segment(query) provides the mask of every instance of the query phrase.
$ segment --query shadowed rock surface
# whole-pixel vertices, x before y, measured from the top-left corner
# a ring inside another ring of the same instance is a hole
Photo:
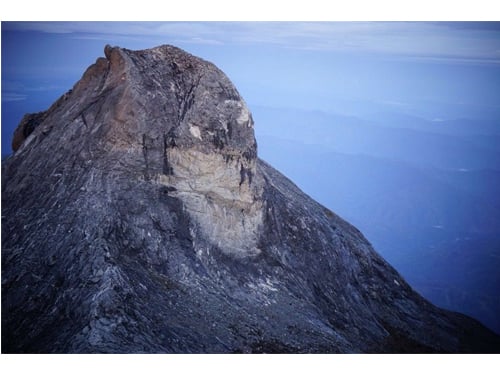
[[[105,56],[88,68],[81,80],[46,112],[25,116],[15,133],[15,154],[2,163],[2,352],[9,353],[183,353],[269,352],[292,353],[431,352],[500,352],[500,338],[469,317],[438,309],[414,292],[402,278],[373,249],[359,231],[300,191],[292,182],[257,157],[252,117],[240,95],[225,75],[213,65],[169,45],[138,52],[106,46]]]

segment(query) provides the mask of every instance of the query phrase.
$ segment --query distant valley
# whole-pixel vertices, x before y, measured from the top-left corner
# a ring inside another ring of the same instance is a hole
[[[256,133],[261,157],[285,173],[311,196],[357,226],[380,253],[401,272],[414,288],[439,306],[472,315],[494,330],[500,333],[500,276],[497,271],[500,267],[500,194],[500,156],[498,131],[490,122],[466,120],[448,121],[429,121],[400,114],[378,114],[375,121],[320,112],[260,107],[252,108],[256,123]]]

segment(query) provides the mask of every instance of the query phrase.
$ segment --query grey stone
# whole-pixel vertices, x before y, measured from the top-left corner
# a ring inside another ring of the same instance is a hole
[[[105,56],[89,67],[79,82],[45,112],[24,118],[17,133],[15,154],[2,163],[2,352],[7,353],[218,353],[238,352],[323,353],[400,352],[500,352],[500,338],[469,317],[439,309],[415,293],[400,275],[376,253],[361,232],[304,194],[289,180],[258,157],[251,113],[229,79],[214,65],[169,45],[136,52],[106,45]]]

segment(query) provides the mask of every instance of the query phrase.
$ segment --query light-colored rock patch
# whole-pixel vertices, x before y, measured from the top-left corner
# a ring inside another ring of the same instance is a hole
[[[242,181],[240,170],[242,166],[255,174],[255,161],[249,162],[244,158],[236,156],[232,159],[227,160],[223,154],[215,153],[203,153],[192,148],[188,149],[173,148],[168,150],[168,158],[173,168],[173,176],[159,175],[155,178],[158,183],[176,188],[171,194],[182,200],[187,210],[203,233],[213,244],[221,249],[224,253],[240,257],[256,255],[260,252],[257,245],[259,229],[263,223],[262,202],[260,198],[262,192],[256,187],[260,184],[249,183],[248,178]]]

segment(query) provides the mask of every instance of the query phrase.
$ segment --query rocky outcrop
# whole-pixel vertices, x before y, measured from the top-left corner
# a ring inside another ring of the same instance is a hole
[[[27,114],[25,115],[18,126],[15,130],[13,135],[12,146],[13,151],[17,151],[24,141],[45,118],[46,112],[37,112],[39,113]]]
[[[2,352],[87,352],[219,353],[224,352],[499,352],[500,339],[475,321],[464,316],[439,309],[420,297],[372,248],[359,231],[300,191],[292,182],[258,158],[252,116],[240,95],[225,75],[213,65],[170,45],[137,52],[106,46],[104,58],[100,58],[85,73],[80,81],[47,111],[21,123],[15,154],[2,164]]]

